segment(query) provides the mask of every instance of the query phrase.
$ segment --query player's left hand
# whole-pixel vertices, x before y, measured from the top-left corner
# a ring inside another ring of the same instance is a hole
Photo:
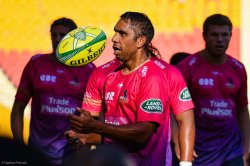
[[[96,120],[91,116],[90,112],[86,111],[81,108],[76,107],[77,111],[80,112],[80,116],[77,116],[73,114],[68,115],[70,116],[70,122],[72,130],[78,133],[86,134],[89,133],[94,132],[93,129],[94,129],[96,125],[95,124]]]
[[[83,134],[77,133],[72,130],[67,130],[69,131],[64,132],[64,136],[65,135],[67,139],[71,149],[79,149],[84,145],[86,144],[87,135],[85,134]]]
[[[249,152],[244,152],[243,158],[244,164],[244,166],[249,166],[248,163],[249,163],[249,159],[250,155],[249,157]]]

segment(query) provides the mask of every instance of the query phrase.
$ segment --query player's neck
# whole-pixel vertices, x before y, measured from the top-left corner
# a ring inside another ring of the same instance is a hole
[[[50,59],[55,62],[60,63],[57,59],[55,53],[54,54],[53,52],[49,54]]]
[[[209,63],[214,64],[224,64],[227,60],[227,56],[226,54],[220,55],[215,55],[210,53],[206,50],[202,50],[200,53],[200,54],[203,58],[204,59]]]
[[[123,73],[129,73],[135,70],[144,64],[148,59],[149,58],[145,55],[147,54],[141,54],[139,55],[135,55],[135,58],[125,62],[124,64]]]

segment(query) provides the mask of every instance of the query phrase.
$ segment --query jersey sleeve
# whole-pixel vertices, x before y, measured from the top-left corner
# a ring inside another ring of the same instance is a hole
[[[240,70],[241,75],[240,79],[241,77],[241,85],[238,93],[236,97],[236,100],[237,108],[243,108],[247,106],[248,104],[247,89],[247,74],[244,66],[242,64],[242,70]]]
[[[17,100],[23,102],[28,102],[30,100],[31,96],[27,94],[31,94],[32,92],[33,87],[32,82],[32,78],[35,73],[36,66],[35,68],[34,62],[31,58],[27,64],[26,65],[22,73],[20,81],[17,92],[15,97],[16,99]]]
[[[151,76],[141,83],[140,92],[138,96],[137,105],[137,121],[148,121],[155,122],[159,124],[161,124],[164,119],[165,115],[164,117],[165,111],[164,113],[166,102],[167,104],[168,97],[164,93],[168,92],[166,87],[168,87],[161,83],[165,80],[164,79],[158,75],[153,75],[155,76]]]
[[[171,111],[176,115],[180,113],[184,112],[193,108],[194,107],[189,90],[188,89],[184,79],[180,72],[179,72],[177,68],[173,67],[170,67],[168,73],[168,77],[167,77],[170,83],[169,82],[170,91],[170,99],[169,103]]]
[[[97,112],[97,113],[101,112],[102,101],[102,97],[101,99],[103,84],[102,86],[100,81],[101,77],[99,74],[98,69],[99,68],[96,68],[92,73],[88,81],[86,89],[83,100],[82,108],[86,110],[86,111],[93,112]]]
[[[186,59],[184,60],[178,64],[176,66],[178,70],[179,70],[183,77],[187,85],[188,86],[189,86],[190,76],[190,68],[188,66],[188,62]]]

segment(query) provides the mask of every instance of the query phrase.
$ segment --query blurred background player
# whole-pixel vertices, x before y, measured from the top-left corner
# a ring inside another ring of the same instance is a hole
[[[195,105],[194,111],[195,115],[196,132],[195,145],[195,150],[198,156],[194,161],[194,165],[210,166],[214,165],[231,166],[243,166],[243,158],[246,166],[247,165],[246,161],[249,150],[249,126],[250,128],[247,95],[247,75],[244,65],[240,62],[226,53],[232,34],[232,24],[230,20],[227,16],[219,14],[208,16],[203,25],[203,36],[205,43],[205,49],[202,50],[185,59],[177,65],[184,77],[190,90],[193,101]]]
[[[32,57],[25,67],[23,71],[20,83],[18,87],[11,115],[11,128],[13,133],[14,139],[24,144],[23,133],[23,119],[24,109],[32,97],[31,110],[30,133],[29,137],[28,144],[42,152],[51,164],[61,164],[62,158],[67,152],[67,141],[63,133],[70,128],[68,117],[68,114],[75,113],[75,108],[81,106],[88,78],[95,67],[95,65],[91,63],[90,64],[78,67],[69,67],[62,64],[57,61],[56,55],[56,48],[62,38],[69,32],[77,27],[74,21],[68,18],[60,18],[53,22],[50,29],[53,52],[49,54],[39,54]]]

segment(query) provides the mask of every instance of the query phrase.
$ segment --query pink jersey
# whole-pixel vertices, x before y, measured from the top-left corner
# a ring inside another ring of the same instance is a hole
[[[199,156],[195,161],[195,165],[220,165],[222,162],[233,158],[242,155],[242,148],[241,143],[242,143],[240,131],[237,122],[237,108],[241,108],[246,107],[248,103],[247,98],[247,81],[246,72],[243,64],[230,56],[227,56],[227,60],[224,64],[218,65],[210,64],[201,57],[200,54],[197,53],[182,61],[178,66],[184,77],[188,85],[195,107],[196,138],[195,149]]]
[[[92,73],[88,81],[87,88],[86,86],[86,91],[84,97],[82,108],[87,110],[91,110],[94,112],[101,112],[102,108],[102,101],[103,101],[102,97],[103,93],[103,89],[107,76],[113,71],[121,65],[120,61],[115,59],[103,65],[96,68]]]
[[[162,70],[163,70],[166,76],[169,83],[169,88],[171,89],[170,94],[170,98],[169,102],[170,109],[175,113],[173,114],[178,114],[190,109],[193,108],[193,105],[185,82],[180,72],[176,68],[162,60],[161,59],[152,57],[151,60]],[[110,62],[106,64],[95,69],[90,78],[87,86],[83,104],[83,108],[87,110],[91,110],[91,112],[101,112],[103,88],[107,76],[116,69],[120,66],[120,62],[118,60],[114,60]],[[167,139],[167,160],[168,166],[171,162],[172,158],[170,147],[171,131],[169,116],[169,106],[166,110],[166,119],[168,119],[165,124],[164,129],[165,134],[163,136],[166,141]]]
[[[19,86],[19,88],[27,90],[32,93],[32,101],[29,144],[36,147],[50,157],[52,163],[60,163],[60,160],[64,153],[64,149],[66,145],[67,141],[63,133],[70,128],[68,114],[75,112],[75,108],[81,106],[88,78],[95,67],[95,65],[91,63],[87,65],[79,67],[68,67],[50,59],[49,55],[37,55],[32,57],[26,66],[23,72]],[[19,92],[15,95],[17,100],[26,102],[31,98],[27,98],[25,94]]]
[[[169,91],[167,83],[163,84],[166,80],[163,71],[150,60],[129,74],[123,74],[121,70],[117,70],[117,64],[113,64],[107,68],[100,68],[100,70],[105,72],[100,72],[100,75],[106,77],[102,96],[105,100],[104,108],[106,108],[107,112],[105,112],[105,123],[108,123],[116,125],[120,125],[148,121],[152,121],[159,124],[160,127],[158,128],[156,133],[154,133],[148,145],[141,151],[137,153],[131,153],[131,157],[135,159],[139,165],[146,165],[151,163],[151,165],[165,165],[166,151],[167,147],[167,137],[162,138],[166,114],[165,110],[169,99]],[[86,92],[83,108],[92,112],[102,112],[100,104],[88,89]],[[99,103],[99,107],[92,107],[97,103]],[[106,144],[107,143],[113,140],[105,139]],[[104,75],[107,71],[109,71],[109,74]]]
[[[105,114],[105,123],[117,125],[131,124],[141,122],[155,122],[160,126],[157,130],[153,135],[149,142],[144,149],[136,153],[130,153],[131,157],[134,158],[138,165],[165,165],[166,151],[166,139],[162,138],[163,134],[164,124],[166,120],[166,112],[165,112],[169,98],[169,91],[167,83],[163,71],[159,69],[159,67],[155,65],[155,63],[149,60],[135,70],[129,73],[130,74],[125,74],[120,70],[113,72],[108,76],[107,81],[105,85],[104,91],[105,105],[107,111]],[[106,139],[106,144],[110,141]]]
[[[169,83],[170,93],[170,99],[169,104],[171,111],[175,114],[173,115],[177,115],[188,110],[192,109],[194,106],[188,89],[184,79],[182,75],[179,70],[175,67],[158,58],[152,57],[151,60],[155,62],[155,64],[159,66],[164,72],[166,76]]]

